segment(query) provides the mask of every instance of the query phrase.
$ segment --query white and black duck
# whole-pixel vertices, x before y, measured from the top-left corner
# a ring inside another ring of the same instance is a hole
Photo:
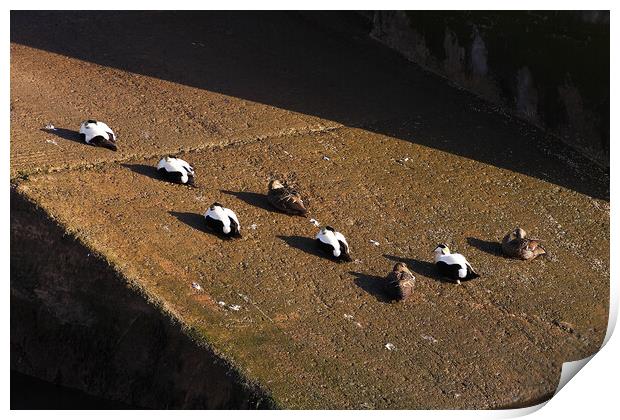
[[[81,140],[87,143],[95,146],[107,148],[114,151],[117,151],[116,138],[114,133],[107,124],[100,121],[92,120],[88,120],[83,122],[80,126],[79,132]]]
[[[222,205],[216,202],[210,207],[204,215],[207,227],[215,233],[228,237],[241,237],[239,221],[235,213],[231,210],[222,206]]]
[[[434,260],[439,272],[441,276],[446,277],[460,284],[461,280],[471,280],[479,277],[470,264],[463,255],[451,252],[447,245],[443,244],[439,244],[434,251]]]
[[[158,173],[165,179],[171,182],[182,184],[194,185],[195,172],[193,167],[189,163],[182,159],[172,156],[166,156],[159,161],[157,165]]]
[[[326,226],[319,231],[319,232],[316,236],[316,240],[319,247],[322,250],[328,255],[338,261],[345,261],[349,262],[352,261],[350,254],[349,246],[345,238],[341,233],[336,231],[332,226]]]

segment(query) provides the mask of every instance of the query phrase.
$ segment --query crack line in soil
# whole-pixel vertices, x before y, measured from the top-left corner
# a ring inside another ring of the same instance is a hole
[[[250,138],[244,138],[224,144],[205,143],[195,147],[179,147],[172,150],[162,151],[155,153],[135,153],[121,157],[108,160],[70,164],[57,167],[39,168],[23,171],[17,171],[17,174],[11,178],[11,183],[16,183],[32,175],[42,174],[48,174],[81,170],[99,169],[114,164],[123,163],[138,160],[145,160],[160,157],[166,155],[186,154],[208,150],[217,151],[235,147],[241,147],[267,140],[283,138],[283,137],[325,133],[347,128],[348,127],[342,125],[328,126],[321,125],[319,126],[309,126],[299,129],[293,128],[285,129],[273,134],[269,134],[255,135]]]

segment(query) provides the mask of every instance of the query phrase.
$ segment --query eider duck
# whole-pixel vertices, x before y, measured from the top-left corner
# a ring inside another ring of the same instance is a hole
[[[348,244],[345,238],[341,233],[336,231],[332,226],[326,226],[319,231],[319,232],[316,236],[317,243],[324,252],[338,261],[345,261],[349,262],[352,261]]]
[[[415,277],[408,268],[406,264],[402,262],[398,262],[393,268],[393,269],[388,275],[386,279],[385,288],[386,293],[391,299],[399,301],[405,301],[411,296],[415,283]]]
[[[231,210],[222,206],[220,203],[215,202],[207,211],[204,215],[207,227],[216,233],[228,237],[241,237],[240,230],[240,225],[236,214]]]
[[[186,161],[174,156],[167,156],[158,161],[157,168],[158,172],[166,179],[170,182],[193,185],[195,175],[194,168]]]
[[[447,245],[442,243],[437,246],[434,251],[434,260],[439,271],[442,276],[455,280],[459,285],[461,280],[470,280],[480,277],[473,269],[464,256],[458,253],[454,254],[451,253]]]
[[[278,180],[273,180],[269,182],[268,189],[268,200],[272,206],[279,210],[288,214],[303,216],[306,216],[307,210],[302,199],[300,194],[294,189],[286,184]]]
[[[521,228],[518,227],[505,236],[502,241],[502,250],[506,256],[507,256],[524,260],[531,260],[540,255],[546,254],[546,251],[540,243],[542,241],[538,239],[530,239],[526,238],[526,232]]]
[[[92,119],[83,122],[80,126],[79,132],[81,140],[89,144],[110,149],[114,151],[117,151],[116,141],[116,137],[114,133],[107,124]]]

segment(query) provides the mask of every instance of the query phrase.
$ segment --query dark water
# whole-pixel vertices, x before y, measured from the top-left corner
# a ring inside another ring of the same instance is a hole
[[[70,410],[125,410],[138,408],[120,402],[102,399],[87,394],[81,391],[75,389],[64,387],[13,371],[10,372],[10,410],[17,410],[28,409],[32,410],[43,409],[53,410],[57,409]]]

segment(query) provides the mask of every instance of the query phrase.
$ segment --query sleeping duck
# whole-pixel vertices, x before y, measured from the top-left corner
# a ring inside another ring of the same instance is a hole
[[[546,251],[540,243],[542,241],[538,239],[530,239],[526,238],[526,232],[521,228],[518,227],[505,236],[502,241],[502,250],[506,256],[507,256],[524,260],[531,260],[540,255],[546,254]]]
[[[316,236],[317,243],[322,250],[331,257],[339,261],[345,261],[349,262],[352,261],[348,244],[345,238],[341,233],[336,231],[332,226],[326,226],[319,231],[319,232]]]
[[[108,125],[100,121],[92,120],[92,119],[83,122],[80,126],[79,132],[81,140],[89,144],[110,149],[114,151],[117,150],[115,134]]]
[[[386,279],[385,288],[386,293],[391,299],[399,301],[405,301],[411,296],[415,283],[415,277],[408,268],[406,264],[402,262],[398,262],[393,268],[393,269],[388,275]]]
[[[473,269],[464,256],[458,253],[454,254],[450,252],[448,246],[442,243],[437,246],[434,251],[434,260],[440,274],[455,281],[460,284],[461,280],[470,280],[480,277]]]
[[[268,186],[268,200],[272,206],[279,210],[289,214],[295,215],[306,216],[307,210],[299,193],[294,189],[286,184],[278,180],[271,180]]]
[[[222,205],[216,202],[210,207],[204,215],[207,227],[215,233],[228,237],[241,237],[239,221],[235,213],[231,210],[222,206]]]
[[[193,185],[195,175],[194,168],[186,161],[174,156],[167,156],[158,161],[157,168],[158,172],[166,179],[171,182]]]

